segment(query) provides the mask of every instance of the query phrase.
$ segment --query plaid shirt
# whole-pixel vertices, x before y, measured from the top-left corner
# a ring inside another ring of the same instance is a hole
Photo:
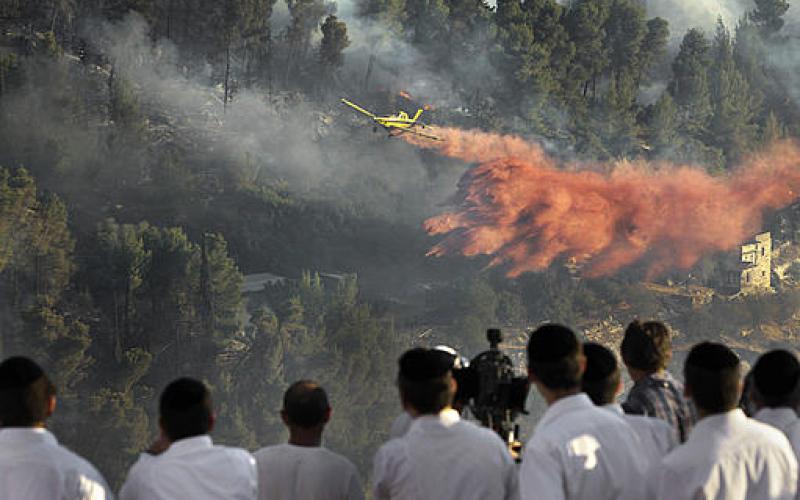
[[[674,428],[681,442],[685,442],[697,420],[696,412],[692,403],[683,397],[683,384],[672,377],[667,371],[657,374],[651,374],[639,380],[631,389],[626,400],[622,405],[625,413],[659,418],[664,420]]]

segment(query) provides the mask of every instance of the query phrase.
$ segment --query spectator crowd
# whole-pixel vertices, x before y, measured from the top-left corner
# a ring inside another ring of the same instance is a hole
[[[403,411],[391,431],[391,437],[375,454],[370,489],[374,500],[701,500],[786,500],[798,498],[798,453],[800,449],[800,420],[796,412],[800,364],[794,354],[780,349],[762,354],[745,378],[741,359],[726,345],[705,341],[694,346],[685,358],[682,383],[666,371],[672,355],[671,333],[663,323],[634,321],[626,329],[619,356],[598,343],[581,343],[571,328],[549,323],[532,332],[527,345],[528,379],[548,405],[525,447],[519,464],[497,433],[466,420],[453,405],[457,384],[452,371],[460,363],[458,356],[441,349],[414,348],[400,356],[397,383]],[[333,413],[324,389],[312,380],[297,381],[286,390],[280,415],[289,432],[289,441],[251,452],[238,448],[215,445],[210,436],[216,422],[210,391],[201,381],[181,377],[164,388],[159,401],[159,436],[132,466],[117,496],[122,500],[362,500],[365,492],[357,470],[349,460],[323,446],[323,432]],[[60,445],[45,423],[56,410],[56,389],[42,369],[29,358],[13,357],[0,362],[0,500],[105,500],[115,497],[95,466]],[[621,403],[623,364],[633,384]]]

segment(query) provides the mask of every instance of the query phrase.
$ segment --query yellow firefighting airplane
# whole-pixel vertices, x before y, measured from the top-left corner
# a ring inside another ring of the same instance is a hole
[[[388,116],[378,116],[371,112],[346,99],[341,99],[341,102],[372,119],[375,123],[388,131],[390,138],[405,133],[410,133],[433,140],[442,141],[440,137],[419,130],[428,127],[423,123],[418,120],[424,110],[420,108],[412,118],[407,113],[401,110],[397,114]]]

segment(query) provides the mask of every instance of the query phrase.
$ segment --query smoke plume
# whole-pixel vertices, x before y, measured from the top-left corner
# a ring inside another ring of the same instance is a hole
[[[480,164],[463,175],[459,185],[460,208],[428,219],[424,226],[431,235],[446,235],[428,254],[436,256],[458,253],[468,256],[491,255],[490,266],[508,265],[507,273],[511,278],[525,272],[545,269],[557,260],[574,260],[588,277],[610,276],[624,267],[641,262],[646,264],[649,276],[656,276],[670,269],[689,269],[705,254],[732,249],[759,230],[764,211],[789,205],[800,194],[800,148],[796,142],[780,142],[749,158],[728,176],[714,177],[692,166],[620,162],[614,165],[570,165],[562,168],[538,146],[519,138],[473,131],[443,128],[435,131],[446,140],[438,143],[410,136],[407,140],[418,146],[437,150],[440,154]]]

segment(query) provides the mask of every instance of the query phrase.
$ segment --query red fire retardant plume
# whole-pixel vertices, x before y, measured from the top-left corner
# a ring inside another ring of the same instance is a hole
[[[491,255],[491,266],[508,264],[508,276],[545,269],[557,259],[573,259],[583,266],[583,275],[591,277],[612,275],[623,267],[645,260],[651,277],[673,268],[688,269],[704,255],[717,251],[731,250],[760,230],[764,210],[782,208],[797,199],[800,192],[800,147],[792,141],[779,142],[749,158],[729,175],[714,177],[695,167],[663,164],[625,163],[614,165],[585,165],[579,168],[560,169],[539,146],[516,137],[438,127],[435,131],[445,142],[435,142],[407,134],[402,137],[417,146],[436,150],[443,155],[479,164],[464,175],[459,185],[460,208],[426,220],[425,228],[431,235],[446,235],[428,254],[436,256],[458,253],[468,256]]]

